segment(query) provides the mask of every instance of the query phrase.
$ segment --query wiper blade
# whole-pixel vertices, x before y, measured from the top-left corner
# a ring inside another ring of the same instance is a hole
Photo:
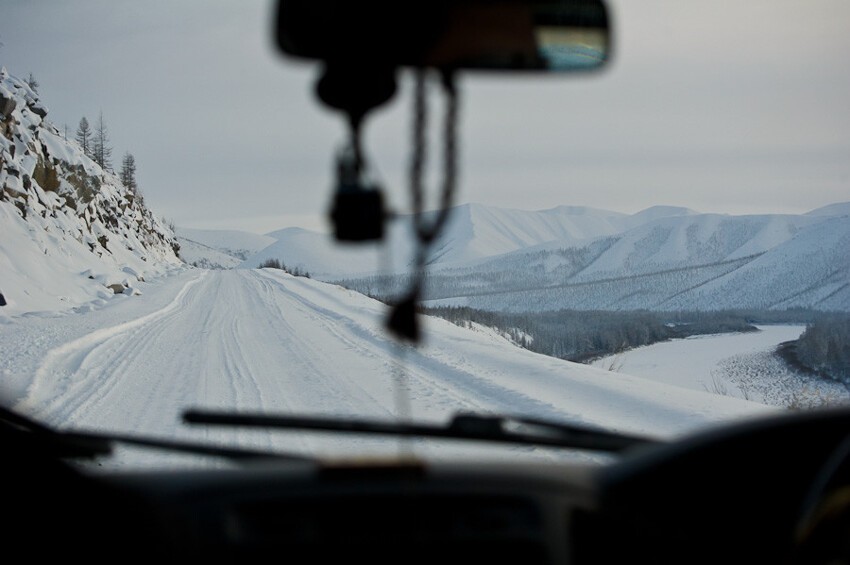
[[[596,451],[619,452],[639,446],[658,443],[654,440],[646,437],[616,433],[571,424],[555,423],[544,420],[520,417],[461,413],[456,415],[445,425],[395,422],[386,422],[375,420],[330,418],[298,415],[272,415],[256,413],[239,413],[196,410],[188,410],[182,415],[185,423],[225,426],[309,430],[382,435],[423,437],[571,448]]]
[[[194,442],[110,433],[76,431],[72,432],[60,432],[63,436],[77,440],[101,440],[138,447],[149,448],[172,452],[217,457],[242,462],[260,460],[313,461],[311,457],[294,454],[271,451],[254,450],[245,448],[226,447]]]
[[[210,445],[202,443],[86,430],[61,431],[51,428],[6,408],[0,406],[0,432],[22,452],[35,456],[61,459],[68,458],[95,458],[112,454],[114,445],[121,444],[172,452],[217,457],[241,462],[259,460],[313,461],[308,457],[294,454]]]
[[[0,407],[0,437],[3,441],[4,451],[13,453],[20,457],[49,458],[53,459],[76,458],[93,458],[112,454],[112,445],[110,441],[101,437],[69,434],[60,432],[4,407]]]

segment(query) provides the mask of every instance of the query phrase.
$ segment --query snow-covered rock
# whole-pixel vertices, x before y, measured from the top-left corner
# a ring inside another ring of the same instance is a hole
[[[44,118],[49,114],[38,94],[23,81],[4,70],[0,73],[0,289],[7,303],[2,309],[5,316],[35,311],[62,311],[113,293],[109,285],[133,288],[125,282],[129,275],[132,284],[183,265],[177,254],[179,246],[170,228],[147,209],[137,195],[123,186],[115,173],[103,169],[85,154],[75,141],[64,139],[57,128]]]

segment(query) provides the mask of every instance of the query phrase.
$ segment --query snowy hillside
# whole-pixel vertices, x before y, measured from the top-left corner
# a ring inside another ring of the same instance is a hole
[[[363,275],[371,274],[381,269],[383,246],[371,244],[339,245],[331,235],[314,232],[301,228],[287,228],[267,234],[276,241],[249,257],[240,264],[240,268],[256,268],[266,260],[275,259],[283,261],[287,266],[304,270],[320,278],[333,279],[341,273],[353,273]],[[406,237],[392,237],[391,240],[400,242],[409,250]],[[398,251],[398,256],[405,255],[404,251]]]
[[[199,267],[210,268],[232,268],[238,266],[248,257],[263,249],[276,241],[274,237],[235,230],[209,230],[182,228],[177,227],[176,232],[181,251],[181,257],[188,263]]]
[[[829,310],[850,311],[850,218],[836,214],[730,216],[689,212],[674,216],[644,214],[644,221],[635,221],[633,216],[600,222],[608,230],[613,223],[636,226],[608,235],[577,240],[559,239],[493,257],[465,263],[433,263],[425,294],[431,304],[462,304],[490,310],[617,309],[652,309],[656,310],[807,307]],[[345,284],[371,295],[391,294],[405,286],[402,278],[346,277]],[[830,209],[840,213],[840,205]]]
[[[453,209],[444,233],[434,245],[430,261],[432,265],[464,267],[489,258],[555,241],[565,245],[600,236],[612,235],[659,218],[682,216],[696,213],[684,208],[654,207],[632,215],[585,207],[565,206],[539,211],[505,209],[478,204],[464,204]],[[387,271],[404,272],[413,258],[411,216],[403,216],[390,223],[388,231],[388,251],[382,246],[337,245],[330,236],[298,228],[285,229],[269,234],[278,241],[242,263],[241,267],[254,268],[264,260],[275,258],[283,261],[288,265],[297,266],[327,280]]]
[[[609,309],[698,309],[810,307],[825,310],[850,310],[850,254],[848,205],[844,202],[799,215],[776,214],[740,215],[702,214],[686,208],[656,206],[631,215],[595,209],[565,206],[537,212],[501,209],[472,203],[454,208],[445,233],[434,246],[425,296],[430,304],[456,304],[496,310]],[[277,240],[239,265],[251,269],[268,259],[277,259],[325,281],[337,281],[372,296],[397,296],[407,288],[405,273],[412,257],[410,218],[403,218],[392,224],[386,246],[339,246],[331,236],[293,227],[268,234]]]
[[[186,239],[182,237],[178,237],[178,241],[180,245],[180,257],[189,264],[200,268],[217,269],[226,269],[233,268],[242,263],[242,259],[219,249],[213,248],[190,239]]]
[[[818,208],[807,213],[807,215],[818,216],[843,216],[845,217],[850,216],[850,202],[846,202],[842,203],[837,203]]]
[[[589,208],[564,206],[536,212],[495,208],[475,203],[454,208],[445,233],[434,246],[425,296],[432,304],[460,304],[496,310],[608,309],[700,309],[809,307],[825,310],[850,310],[849,203],[839,203],[798,215],[773,214],[741,215],[702,214],[686,208],[656,206],[631,215]],[[407,288],[405,273],[412,257],[410,217],[401,217],[390,226],[387,245],[339,245],[329,236],[294,227],[267,234],[275,241],[237,266],[252,269],[273,258],[322,280],[343,282],[347,286],[373,296],[397,296]],[[200,264],[233,266],[233,259],[224,258]],[[385,272],[403,276],[374,276]]]
[[[541,211],[530,211],[503,209],[477,204],[469,204],[456,208],[446,233],[433,254],[432,263],[462,264],[536,246],[544,243],[556,241],[563,245],[604,236],[611,236],[662,218],[676,218],[696,214],[692,210],[676,207],[656,206],[631,215],[587,207],[563,206]]]
[[[697,304],[704,308],[710,304],[720,308],[774,308],[813,307],[825,310],[850,311],[850,225],[850,217],[831,217],[825,221],[800,231],[796,236],[758,256],[731,272],[671,298],[665,305],[673,309],[682,308],[689,304]]]
[[[579,207],[562,207],[537,212],[503,209],[476,204],[469,204],[458,207],[454,210],[445,234],[435,245],[435,250],[432,254],[432,263],[463,263],[515,251],[550,241],[575,241],[603,235],[610,235],[621,231],[621,223],[625,215],[601,210]]]
[[[76,142],[66,140],[46,118],[47,110],[37,94],[23,81],[12,76],[3,68],[0,72],[0,290],[7,305],[0,307],[0,316],[43,310],[64,310],[96,300],[105,300],[117,294],[134,294],[140,282],[164,273],[183,264],[175,253],[178,246],[170,229],[147,209],[135,193],[123,186],[116,175],[103,169],[85,154]]]
[[[584,281],[653,273],[668,269],[705,265],[749,257],[763,253],[791,239],[800,228],[819,221],[802,216],[731,216],[711,214],[702,214],[679,218],[663,218],[622,233],[608,250],[583,270],[577,280]]]

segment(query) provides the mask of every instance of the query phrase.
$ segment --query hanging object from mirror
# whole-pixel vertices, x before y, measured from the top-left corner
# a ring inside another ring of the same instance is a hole
[[[336,240],[346,242],[366,242],[383,240],[386,216],[383,194],[380,186],[369,178],[367,163],[362,147],[362,126],[368,113],[373,109],[387,102],[395,93],[395,73],[385,69],[374,73],[383,80],[363,81],[360,75],[367,71],[359,66],[351,67],[328,64],[318,82],[316,88],[317,95],[324,104],[345,114],[349,131],[349,145],[337,155],[335,166],[335,184],[329,217],[333,226]]]
[[[416,344],[419,343],[421,336],[419,317],[416,310],[419,302],[419,288],[415,288],[410,294],[395,304],[391,309],[386,322],[387,329],[398,339]]]
[[[417,308],[426,277],[428,257],[432,246],[441,234],[450,214],[457,182],[457,144],[456,133],[458,118],[458,95],[453,73],[447,69],[440,73],[443,92],[446,98],[446,110],[443,127],[443,180],[439,207],[430,222],[424,211],[424,197],[423,174],[425,166],[427,116],[426,89],[426,73],[421,70],[416,73],[415,79],[412,134],[413,138],[410,174],[410,185],[413,208],[412,220],[417,243],[411,286],[406,296],[392,307],[386,325],[387,329],[399,339],[418,344],[421,334]]]
[[[368,179],[363,170],[363,166],[354,149],[349,147],[337,156],[336,169],[336,183],[329,215],[334,229],[334,236],[338,241],[357,242],[380,241],[384,236],[384,224],[387,217],[382,190],[378,184]]]

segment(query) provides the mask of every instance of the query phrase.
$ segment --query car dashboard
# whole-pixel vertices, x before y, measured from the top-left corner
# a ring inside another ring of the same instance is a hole
[[[35,458],[7,467],[7,485],[17,484],[6,514],[15,518],[10,539],[32,542],[44,557],[69,558],[78,552],[89,561],[124,559],[172,562],[245,562],[268,558],[286,563],[362,560],[371,563],[595,563],[822,562],[847,556],[849,505],[845,505],[826,522],[810,519],[804,540],[798,535],[813,510],[849,484],[847,458],[850,411],[842,409],[762,418],[711,430],[672,443],[636,448],[611,464],[440,462],[413,460],[367,462],[261,461],[229,469],[111,472]]]
[[[326,466],[306,463],[268,466],[225,472],[201,472],[190,475],[123,476],[118,483],[144,495],[144,500],[155,500],[156,512],[164,522],[167,539],[160,539],[169,554],[179,559],[203,557],[204,561],[238,562],[248,557],[283,555],[296,562],[328,562],[362,557],[370,562],[501,562],[543,563],[566,562],[569,548],[559,543],[563,533],[570,530],[571,509],[586,505],[591,475],[581,469],[558,469],[516,465],[451,465],[429,464]]]

